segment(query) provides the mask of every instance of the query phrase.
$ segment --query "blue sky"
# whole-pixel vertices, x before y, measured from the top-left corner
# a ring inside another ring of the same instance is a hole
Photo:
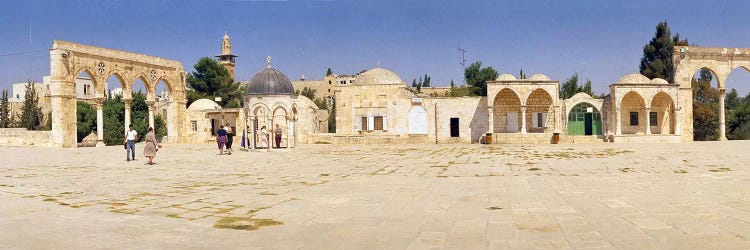
[[[237,80],[246,80],[265,67],[265,56],[272,56],[274,66],[294,80],[303,74],[309,79],[321,79],[329,66],[338,74],[351,74],[380,65],[399,74],[405,82],[428,73],[434,85],[447,86],[452,78],[457,84],[463,80],[458,46],[465,48],[468,62],[479,61],[500,71],[517,75],[521,66],[527,74],[542,73],[562,82],[575,72],[593,81],[595,92],[601,93],[619,77],[637,71],[643,47],[652,37],[659,21],[667,20],[673,32],[678,32],[692,44],[720,47],[750,47],[750,31],[747,27],[747,14],[750,9],[750,1],[441,1],[175,1],[3,1],[0,7],[0,89],[30,78],[37,81],[49,73],[49,48],[56,39],[147,54],[177,60],[189,71],[199,57],[218,55],[222,36],[226,30],[232,38],[233,51],[237,56]],[[736,69],[728,80],[728,87],[738,89],[744,96],[750,89],[750,73]]]

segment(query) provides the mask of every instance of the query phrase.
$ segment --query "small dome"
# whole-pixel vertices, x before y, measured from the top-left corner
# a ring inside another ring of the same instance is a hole
[[[630,74],[622,77],[615,82],[615,84],[647,84],[651,82],[651,80],[647,77],[638,73],[633,73],[635,74]]]
[[[508,81],[519,80],[516,77],[510,74],[506,73],[503,74],[496,78],[496,81]]]
[[[651,84],[665,85],[669,84],[666,80],[659,78],[655,78],[650,81]]]
[[[536,81],[548,81],[551,79],[545,75],[541,74],[533,74],[529,79],[529,80]]]
[[[245,92],[246,95],[294,95],[294,90],[291,82],[285,74],[273,68],[267,68],[257,73],[251,80],[250,80]]]
[[[377,67],[366,71],[360,74],[356,79],[353,84],[358,85],[375,85],[396,84],[400,84],[405,85],[404,83],[398,75],[391,71],[380,67]]]
[[[208,99],[199,99],[190,104],[190,105],[187,110],[192,110],[196,111],[205,110],[217,109],[220,108],[220,105],[213,101]]]

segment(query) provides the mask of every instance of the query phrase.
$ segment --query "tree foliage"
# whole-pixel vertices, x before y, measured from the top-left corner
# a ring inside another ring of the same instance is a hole
[[[326,76],[330,76],[334,74],[333,73],[331,69],[332,68],[328,68],[326,72]]]
[[[655,35],[649,43],[644,46],[643,51],[643,56],[640,63],[640,73],[649,78],[661,78],[671,83],[674,83],[674,74],[672,57],[675,44],[676,45],[681,46],[688,45],[687,39],[681,39],[679,33],[672,37],[671,32],[666,21],[664,21],[657,24]]]
[[[295,91],[298,95],[301,95],[306,97],[314,102],[319,109],[327,109],[328,107],[327,102],[324,98],[320,98],[316,97],[316,90],[312,88],[306,87],[305,86],[301,92],[299,90]]]
[[[97,126],[96,122],[97,116],[95,108],[91,105],[83,101],[78,101],[76,109],[77,117],[77,142],[81,142],[85,137],[91,133],[96,130]]]
[[[335,133],[336,131],[336,110],[335,99],[333,99],[333,103],[329,112],[328,123],[328,133]]]
[[[239,84],[235,83],[228,70],[211,58],[203,57],[194,65],[195,72],[190,73],[187,77],[187,84],[189,88],[186,93],[187,101],[187,105],[198,99],[204,98],[213,99],[215,97],[221,97],[222,100],[218,103],[223,107],[234,108],[241,107],[241,100],[242,93],[239,87]]]
[[[39,106],[39,99],[35,88],[33,82],[27,81],[26,88],[25,99],[23,103],[22,111],[20,119],[20,126],[29,130],[39,130],[42,126],[43,117],[44,117],[40,107]]]
[[[124,137],[125,125],[124,127],[125,113],[124,115],[125,104],[120,95],[117,95],[112,98],[109,98],[104,101],[104,106],[103,110],[104,116],[104,143],[107,145],[118,145],[122,144]],[[138,134],[137,142],[143,141],[148,130],[148,106],[146,102],[146,94],[139,92],[133,92],[131,104],[131,123]],[[158,113],[154,113],[154,119],[155,135],[158,140],[167,135],[166,120]]]
[[[699,77],[692,80],[693,104],[693,126],[694,132],[693,136],[695,141],[717,140],[719,135],[718,130],[719,125],[718,120],[719,107],[718,104],[718,89],[711,87],[712,74],[706,69],[701,69]]]
[[[495,69],[491,67],[486,67],[482,68],[482,63],[478,61],[471,64],[465,71],[465,76],[466,82],[470,89],[473,95],[482,96],[487,96],[487,87],[486,82],[488,81],[495,80],[499,75]]]
[[[10,104],[7,90],[3,90],[2,93],[2,97],[0,97],[0,128],[8,128],[12,126],[12,117],[10,113]]]
[[[593,97],[594,95],[592,88],[592,83],[588,78],[585,83],[581,85],[579,83],[579,77],[578,73],[575,73],[561,85],[560,96],[561,98],[566,99],[570,98],[577,93],[582,92],[587,94]]]

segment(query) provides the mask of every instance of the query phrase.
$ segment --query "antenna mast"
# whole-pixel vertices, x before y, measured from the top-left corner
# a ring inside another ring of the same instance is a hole
[[[459,42],[458,48],[459,47],[458,49],[461,53],[461,59],[460,66],[461,64],[465,73],[466,67],[466,65],[465,54],[467,50],[466,50],[462,48],[461,47]],[[466,83],[466,79],[464,74],[464,80],[463,84],[465,85]]]

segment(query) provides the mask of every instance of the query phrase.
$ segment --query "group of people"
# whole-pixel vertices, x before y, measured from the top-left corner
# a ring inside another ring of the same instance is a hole
[[[226,148],[227,154],[231,155],[233,152],[232,148],[233,138],[235,135],[229,123],[225,125],[218,130],[216,139],[219,150],[219,155],[223,155]],[[269,140],[270,133],[268,131],[266,126],[262,126],[260,130],[261,146],[271,147]],[[275,147],[280,148],[282,136],[283,129],[277,124],[274,131]],[[245,139],[243,134],[243,138],[242,145],[243,147],[247,146],[249,149],[251,141]]]
[[[218,154],[223,156],[225,148],[227,150],[227,154],[230,155],[233,153],[232,147],[234,134],[231,127],[229,123],[225,123],[227,124],[219,129],[217,133],[217,142],[220,153]]]
[[[149,127],[145,139],[144,156],[148,158],[147,164],[152,165],[154,164],[153,160],[158,150],[158,143],[155,136],[154,129],[151,127]],[[138,137],[137,131],[133,129],[133,125],[129,124],[129,129],[125,134],[124,142],[123,143],[125,147],[126,151],[126,161],[136,160],[135,155],[135,142]]]

